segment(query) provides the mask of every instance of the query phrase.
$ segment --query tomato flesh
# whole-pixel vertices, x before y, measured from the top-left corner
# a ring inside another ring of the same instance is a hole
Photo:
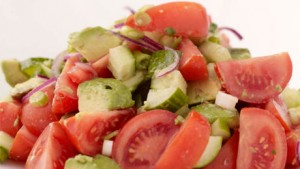
[[[133,108],[129,108],[131,109],[117,110],[112,111],[101,113],[103,112],[93,113],[80,113],[63,121],[61,121],[72,143],[76,148],[80,152],[86,155],[95,155],[101,153],[103,141],[103,137],[104,137],[111,132],[117,130],[123,126],[128,120],[136,114],[136,110]]]
[[[70,143],[66,134],[61,125],[57,122],[53,122],[46,128],[37,140],[33,147],[33,148],[29,155],[25,165],[25,169],[60,169],[64,168],[65,161],[69,158],[70,158],[76,155],[77,153],[74,148]]]
[[[164,33],[166,28],[172,28],[176,31],[175,35],[180,36],[194,38],[198,39],[202,39],[206,37],[208,33],[209,23],[207,14],[205,8],[201,5],[197,3],[189,2],[171,2],[155,6],[145,11],[150,17],[151,21],[149,24],[141,26],[137,25],[136,24],[133,16],[128,17],[126,21],[126,25],[145,31],[155,31],[159,32]]]
[[[180,129],[174,136],[170,141],[165,150],[155,165],[153,169],[164,169],[168,168],[177,169],[175,168],[182,169],[190,169],[194,167],[204,151],[208,142],[210,134],[210,127],[209,123],[206,118],[201,115],[195,111],[189,113],[187,118],[180,128]]]
[[[106,78],[110,78],[114,76],[112,75],[111,71],[108,69],[107,65],[108,67],[109,58],[109,54],[107,54],[95,62],[91,64],[93,65],[90,65],[94,68],[98,75],[98,77]]]
[[[289,114],[288,109],[286,105],[282,99],[282,98],[278,96],[272,99],[265,105],[265,109],[271,112],[279,121],[284,128],[286,132],[287,132],[291,131],[291,127],[292,127],[291,121],[288,112]]]
[[[4,102],[0,102],[0,131],[3,131],[8,134],[14,137],[22,125],[22,124],[19,119],[19,115],[21,114],[21,104],[18,103],[14,101],[15,102],[11,102],[3,101]]]
[[[29,131],[25,126],[22,126],[15,136],[11,149],[9,153],[9,158],[18,161],[26,161],[27,158],[35,143],[38,137],[31,133]]]
[[[62,72],[59,76],[57,80],[54,93],[54,97],[53,101],[52,108],[53,113],[58,114],[65,114],[71,112],[77,111],[78,107],[78,103],[77,90],[78,84],[77,84],[73,82],[72,81],[68,75],[68,73],[75,65],[75,63],[80,61],[80,58],[77,56],[72,56],[67,60]]]
[[[291,77],[292,73],[292,63],[288,53],[279,53],[271,56],[259,57],[241,60],[234,60],[216,63],[216,70],[226,90],[232,95],[236,96],[241,100],[246,102],[255,103],[259,103],[266,102],[270,99],[275,97],[280,94],[282,90],[286,87]]]
[[[185,80],[189,81],[202,80],[207,78],[208,76],[208,72],[205,59],[199,50],[193,43],[192,41],[186,38],[184,38],[181,43],[179,47],[179,49],[182,53],[182,55],[179,64],[179,69]]]
[[[22,109],[21,120],[22,122],[26,127],[29,131],[37,136],[39,136],[49,123],[59,120],[59,116],[53,113],[51,109],[52,105],[52,101],[54,96],[53,91],[54,93],[54,84],[50,84],[39,91],[43,92],[48,98],[48,103],[45,105],[40,107],[36,106],[29,102],[29,99],[26,99],[23,104],[24,104]]]
[[[114,143],[113,148],[112,156],[120,166],[123,169],[147,169],[153,167],[153,166],[165,149],[171,137],[179,130],[179,126],[175,124],[176,115],[173,113],[166,110],[150,110],[152,111],[145,112],[136,116],[126,123],[117,136]]]
[[[263,109],[255,108],[242,108],[240,116],[240,133],[238,153],[237,162],[237,169],[263,168],[281,169],[285,167],[287,152],[287,144],[284,130],[281,125],[279,121],[268,111]]]
[[[237,130],[233,135],[222,147],[216,158],[209,164],[205,167],[203,168],[206,169],[236,169],[236,163],[238,150],[239,138],[239,133]]]

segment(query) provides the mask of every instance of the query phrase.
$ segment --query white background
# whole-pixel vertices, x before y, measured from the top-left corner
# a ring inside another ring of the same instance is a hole
[[[66,48],[69,33],[80,30],[88,26],[101,26],[108,27],[116,20],[128,15],[129,13],[124,7],[129,6],[136,10],[146,4],[157,4],[170,1],[164,0],[71,0],[0,0],[0,59],[11,58],[15,58],[22,60],[34,56],[56,57],[55,55]],[[254,56],[261,56],[285,51],[289,52],[294,66],[293,75],[290,86],[300,88],[300,82],[299,76],[300,68],[300,31],[300,24],[299,20],[300,14],[300,0],[295,0],[197,0],[196,2],[202,3],[206,7],[208,12],[216,23],[221,26],[231,26],[240,32],[244,37],[244,41],[239,41],[231,35],[234,46],[248,47]],[[8,92],[9,88],[5,81],[1,72],[0,79],[0,99],[4,97]],[[5,166],[1,165],[0,168],[5,168]]]

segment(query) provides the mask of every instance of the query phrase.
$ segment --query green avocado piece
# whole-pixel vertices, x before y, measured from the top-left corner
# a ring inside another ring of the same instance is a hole
[[[78,51],[87,61],[92,62],[97,60],[109,52],[109,49],[117,46],[121,44],[121,40],[110,32],[103,28],[98,26],[99,27],[89,27],[84,29],[80,32],[76,32],[71,34],[69,38],[69,48],[73,51]]]
[[[120,168],[116,162],[112,159],[108,157],[102,155],[98,155],[93,158],[93,157],[88,156],[79,154],[73,158],[70,158],[66,161],[64,169],[120,169]]]
[[[15,59],[10,59],[12,60],[3,60],[1,66],[2,66],[2,70],[4,74],[6,80],[9,85],[13,87],[17,84],[25,81],[29,79],[29,77],[21,71],[20,63]]]
[[[131,91],[120,81],[115,79],[109,78],[95,78],[95,79],[84,82],[79,85],[78,90],[78,97],[79,111],[82,112],[90,112],[90,113],[106,111],[117,109],[121,109],[128,108],[134,105],[134,101],[132,99]]]
[[[38,57],[33,57],[20,62],[22,72],[23,72],[30,77],[35,77],[36,75],[40,75],[48,77],[52,77],[52,73],[51,68],[53,60],[48,58]]]
[[[46,79],[36,77],[38,78],[31,78],[28,80],[24,82],[16,84],[10,91],[10,94],[12,98],[16,99],[20,99],[29,92],[33,89],[39,86],[45,82],[46,80]]]

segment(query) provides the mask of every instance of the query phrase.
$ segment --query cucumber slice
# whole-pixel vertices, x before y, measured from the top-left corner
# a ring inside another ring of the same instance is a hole
[[[239,125],[239,115],[237,111],[238,110],[228,110],[214,104],[208,103],[202,103],[202,104],[192,107],[192,109],[196,111],[206,117],[210,124],[211,124],[216,120],[219,118],[226,121],[227,122],[229,127],[232,128],[237,128]]]
[[[216,43],[211,42],[207,41],[203,43],[202,43],[199,48],[201,52],[204,56],[206,58],[207,62],[213,62],[213,63],[217,62],[230,60],[232,59],[230,54],[227,48],[223,47],[223,46]]]
[[[5,161],[8,157],[8,154],[12,146],[13,141],[13,137],[12,137],[8,134],[2,131],[0,131],[0,161],[1,163]]]
[[[138,86],[142,81],[143,83],[143,81],[145,77],[145,73],[142,71],[137,71],[134,76],[129,78],[129,79],[122,81],[123,84],[128,87],[130,91],[134,91]]]
[[[207,101],[215,100],[216,96],[218,92],[221,88],[221,86],[219,82],[214,80],[210,78],[209,78],[205,80],[189,82],[188,85],[187,89],[187,93],[189,100],[188,104],[191,105],[202,103],[202,102]]]
[[[111,48],[109,51],[109,60],[108,67],[109,69],[112,73],[115,78],[119,80],[126,80],[135,75],[135,60],[131,52],[127,47],[121,45],[114,48]]]
[[[74,158],[70,158],[66,161],[65,165],[65,169],[120,169],[119,165],[112,159],[103,155],[97,155],[94,157],[92,157],[84,155],[78,154],[80,155],[76,155]]]
[[[213,161],[215,159],[219,152],[222,146],[222,137],[218,136],[210,136],[209,139],[209,141],[201,157],[197,163],[194,168],[201,168],[207,165]]]
[[[185,116],[186,118],[189,112],[190,112],[190,108],[189,108],[188,104],[186,104],[184,105],[174,113],[185,118]]]
[[[151,86],[149,86],[153,89],[163,89],[171,87],[178,88],[176,87],[180,88],[186,95],[187,85],[187,84],[185,80],[180,72],[181,71],[175,70],[163,76],[157,78],[153,78],[151,82]]]
[[[133,54],[134,57],[136,62],[135,61],[136,69],[141,70],[146,70],[148,69],[149,61],[150,63],[150,58],[151,56],[147,54],[143,53],[139,51],[134,51]]]
[[[228,49],[232,58],[236,60],[246,59],[251,58],[251,56],[250,51],[246,48],[230,48]]]
[[[146,100],[144,105],[146,110],[157,109],[165,109],[170,111],[175,112],[180,108],[187,103],[187,97],[180,88],[179,88],[169,87],[171,88],[161,89],[150,89],[149,94],[148,92],[147,100]]]
[[[217,119],[211,126],[211,135],[214,136],[220,136],[224,139],[222,140],[226,140],[231,137],[230,129],[226,121],[222,119]]]

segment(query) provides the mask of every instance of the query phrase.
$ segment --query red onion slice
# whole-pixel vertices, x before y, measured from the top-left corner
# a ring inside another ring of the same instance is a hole
[[[232,28],[228,27],[219,27],[219,31],[226,30],[230,31],[231,32],[235,35],[241,40],[243,39],[243,36],[236,30]]]
[[[134,11],[131,7],[127,6],[124,8],[129,11],[131,14],[135,14],[135,9]]]
[[[54,60],[51,68],[52,72],[55,77],[58,77],[60,73],[60,67],[61,65],[64,61],[65,57],[67,54],[67,50],[65,50],[63,51],[56,56]]]
[[[165,48],[163,46],[150,38],[146,36],[144,36],[140,39],[152,46],[158,50],[162,50]]]
[[[177,68],[179,64],[180,58],[178,54],[174,49],[167,47],[164,48],[167,50],[169,50],[173,52],[174,54],[174,62],[167,67],[159,71],[155,76],[157,78],[165,75],[177,69]]]
[[[124,25],[125,27],[125,23],[123,21],[122,23],[116,24],[114,26],[115,29],[119,29],[123,27]]]
[[[29,92],[23,97],[22,97],[21,101],[23,102],[32,95],[36,92],[39,91],[47,86],[52,84],[56,82],[57,78],[55,77],[53,77],[49,79],[39,86],[35,88]]]
[[[300,164],[300,141],[297,141],[296,148],[296,156],[297,164]]]
[[[147,44],[142,43],[136,40],[132,39],[117,32],[111,30],[107,30],[109,31],[115,35],[126,40],[135,44],[139,46],[152,52],[158,51],[157,50],[157,49]]]

